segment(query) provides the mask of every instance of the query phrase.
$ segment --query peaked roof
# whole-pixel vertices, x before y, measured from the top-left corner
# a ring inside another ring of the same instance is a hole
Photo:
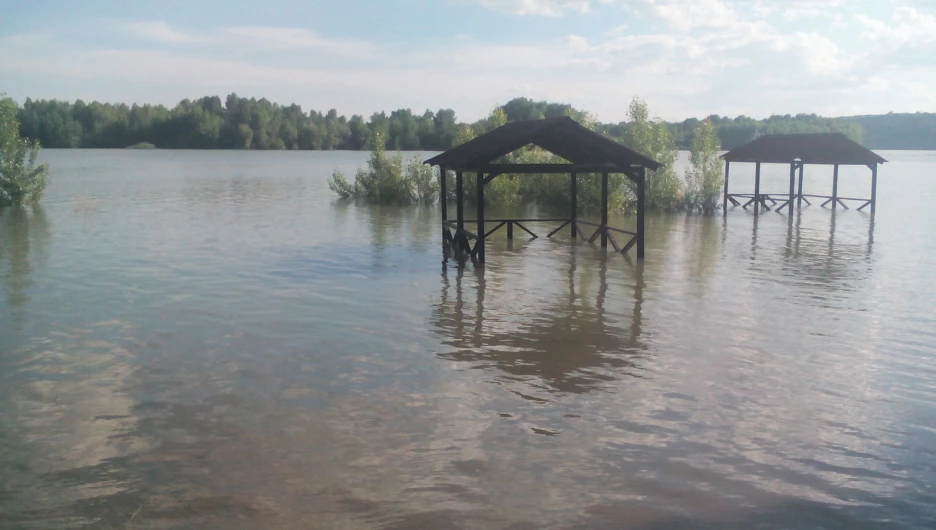
[[[657,169],[661,164],[601,134],[584,127],[569,117],[559,117],[539,120],[520,121],[508,123],[459,146],[451,149],[426,161],[430,165],[439,165],[452,170],[477,170],[503,156],[530,144],[538,146],[575,164],[615,166],[619,167],[642,166],[652,170]]]
[[[887,162],[885,159],[850,139],[842,133],[812,133],[810,134],[765,135],[722,155],[726,161],[733,162],[790,163],[798,159],[806,164],[870,165]]]

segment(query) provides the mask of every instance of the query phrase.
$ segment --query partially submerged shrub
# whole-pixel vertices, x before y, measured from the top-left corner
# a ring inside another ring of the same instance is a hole
[[[438,178],[432,167],[426,166],[418,156],[413,157],[405,167],[400,153],[390,156],[385,151],[383,138],[378,134],[367,167],[358,169],[353,183],[349,182],[342,172],[336,170],[328,187],[343,199],[359,199],[378,204],[406,204],[416,202],[433,202],[438,198],[439,190]]]
[[[38,202],[43,195],[47,182],[48,168],[46,164],[37,165],[37,159],[40,147],[38,143],[21,137],[19,133],[19,124],[16,105],[10,98],[0,99],[0,207],[22,204],[26,202]]]
[[[688,211],[700,211],[707,214],[715,212],[718,208],[724,182],[723,171],[723,162],[719,157],[720,145],[711,122],[706,120],[698,125],[694,131],[691,143],[691,152],[690,157],[691,167],[686,170],[686,185],[685,205]]]

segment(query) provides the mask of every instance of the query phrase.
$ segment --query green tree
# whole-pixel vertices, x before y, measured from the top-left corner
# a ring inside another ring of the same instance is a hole
[[[629,122],[625,132],[624,143],[639,152],[661,163],[661,167],[655,171],[648,171],[646,179],[646,204],[649,209],[675,210],[681,206],[682,194],[682,181],[675,173],[675,163],[678,152],[672,135],[667,125],[659,119],[650,119],[647,103],[639,98],[634,98],[630,105],[628,114]]]
[[[36,161],[40,147],[38,141],[25,139],[20,135],[16,104],[9,98],[3,98],[0,102],[0,206],[18,205],[27,202],[38,202],[43,195],[47,182],[48,168],[46,164],[37,165]]]
[[[687,209],[693,212],[697,210],[707,214],[713,213],[718,209],[723,183],[723,162],[719,156],[720,148],[719,142],[711,121],[706,120],[699,123],[694,130],[690,148],[690,157],[691,167],[687,168],[685,176],[686,183],[685,204]]]

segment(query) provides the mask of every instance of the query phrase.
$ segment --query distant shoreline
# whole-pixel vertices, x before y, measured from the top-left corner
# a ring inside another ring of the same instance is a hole
[[[490,117],[471,123],[457,121],[454,109],[414,112],[409,109],[373,113],[368,119],[360,115],[342,116],[333,109],[326,112],[305,111],[298,105],[279,105],[266,99],[244,98],[231,93],[224,100],[216,95],[193,100],[185,99],[171,109],[161,105],[110,103],[27,99],[18,110],[21,135],[38,141],[45,148],[219,149],[253,150],[366,151],[373,147],[373,140],[379,133],[386,141],[386,148],[395,151],[443,151],[457,144],[459,137],[470,136],[488,129]],[[743,116],[732,118],[711,115],[702,119],[711,121],[723,149],[733,149],[762,134],[840,132],[870,149],[887,150],[936,150],[936,113],[917,113],[824,117],[814,114],[776,115],[759,120]],[[603,123],[586,112],[567,104],[516,98],[496,108],[510,121],[570,116],[619,141],[627,137],[630,123]],[[688,149],[694,131],[701,119],[689,118],[681,122],[665,122],[678,149]]]

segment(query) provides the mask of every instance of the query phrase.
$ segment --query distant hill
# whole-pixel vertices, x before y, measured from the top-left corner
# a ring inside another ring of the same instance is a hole
[[[859,124],[863,130],[863,143],[867,148],[886,150],[936,150],[936,113],[919,113],[891,113],[883,115],[870,115],[841,118]]]

